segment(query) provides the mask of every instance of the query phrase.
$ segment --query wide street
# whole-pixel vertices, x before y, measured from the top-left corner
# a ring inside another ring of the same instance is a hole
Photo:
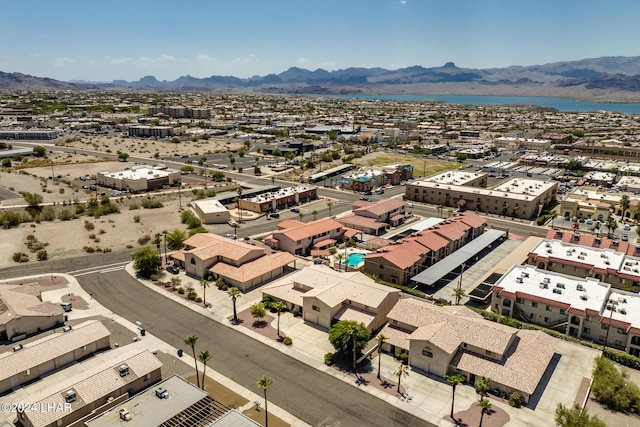
[[[242,386],[255,391],[257,379],[265,374],[274,380],[274,385],[269,392],[270,400],[293,415],[314,426],[426,426],[430,424],[396,407],[255,340],[241,333],[207,318],[149,289],[135,280],[123,270],[113,272],[89,274],[77,278],[83,288],[104,306],[132,322],[141,321],[146,330],[173,346],[184,349],[184,338],[194,333],[199,336],[198,349],[208,349],[213,355],[211,367]]]

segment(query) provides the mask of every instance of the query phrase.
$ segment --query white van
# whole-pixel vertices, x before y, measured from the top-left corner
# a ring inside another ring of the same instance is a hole
[[[66,302],[61,302],[60,305],[66,313],[72,310],[72,303]]]

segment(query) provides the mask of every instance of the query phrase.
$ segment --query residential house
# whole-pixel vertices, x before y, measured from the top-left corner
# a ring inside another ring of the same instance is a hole
[[[387,226],[396,226],[401,224],[406,219],[406,203],[399,199],[384,199],[376,202],[360,201],[354,202],[352,206],[352,214],[347,215],[336,218],[337,221],[346,227],[364,232],[364,233],[377,236],[386,232]]]
[[[324,218],[305,223],[301,221],[289,220],[282,221],[278,225],[278,230],[273,232],[272,235],[264,239],[265,244],[278,248],[280,250],[296,255],[308,255],[312,249],[328,247],[346,238],[354,237],[358,232],[347,228],[334,219],[330,218]]]

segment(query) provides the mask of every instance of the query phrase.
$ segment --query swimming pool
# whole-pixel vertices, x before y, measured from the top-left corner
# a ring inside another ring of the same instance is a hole
[[[350,253],[348,256],[347,260],[341,264],[346,265],[350,267],[356,267],[362,263],[364,262],[364,257],[367,255],[363,253]]]

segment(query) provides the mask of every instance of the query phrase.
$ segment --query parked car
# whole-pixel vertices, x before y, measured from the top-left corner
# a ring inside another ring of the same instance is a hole
[[[270,212],[269,217],[278,219],[280,217],[279,213],[271,213]]]
[[[379,188],[375,190],[376,194],[384,194],[385,191],[384,188]]]
[[[290,211],[296,213],[300,213],[300,210],[297,208],[293,208],[291,209],[290,210]]]
[[[623,228],[624,231],[630,231],[631,229],[630,225],[626,224],[625,224]]]
[[[621,240],[624,241],[628,241],[629,239],[628,240],[628,236],[627,234],[623,234]]]
[[[174,265],[171,265],[166,268],[167,271],[172,274],[178,274],[180,270],[178,269],[180,268]]]
[[[60,305],[66,313],[72,310],[72,303],[68,302],[61,302]]]
[[[365,196],[369,196],[373,194],[370,190],[368,190],[363,193]]]

